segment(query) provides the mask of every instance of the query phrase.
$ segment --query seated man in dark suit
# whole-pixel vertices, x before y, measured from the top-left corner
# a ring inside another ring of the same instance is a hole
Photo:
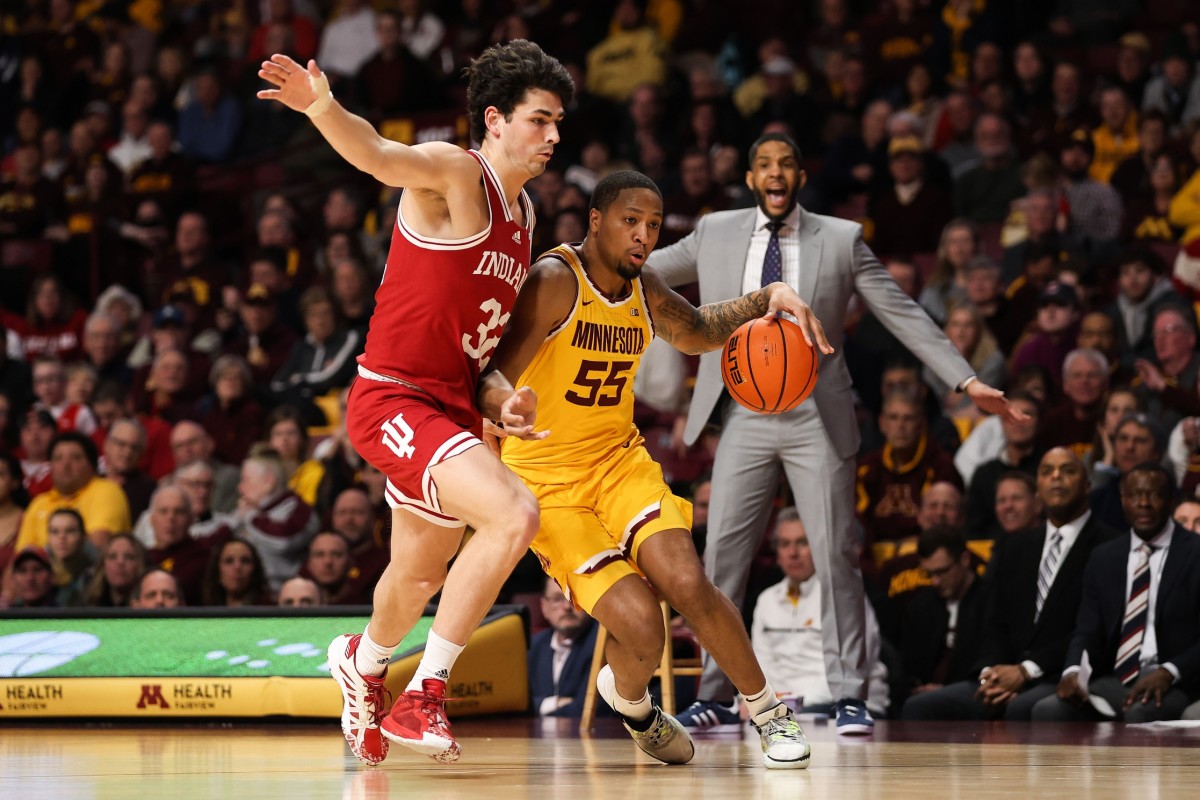
[[[1121,479],[1121,497],[1132,532],[1096,548],[1085,569],[1083,597],[1078,620],[1056,694],[1039,701],[1032,712],[1034,720],[1083,721],[1105,719],[1110,714],[1098,711],[1093,703],[1101,698],[1109,704],[1117,719],[1132,723],[1176,719],[1200,694],[1200,538],[1179,527],[1171,520],[1172,476],[1159,462],[1142,462]],[[1079,674],[1085,652],[1091,665],[1092,678]]]
[[[977,575],[962,532],[951,526],[936,526],[921,533],[917,545],[921,568],[928,574],[933,585],[917,589],[909,602],[898,644],[912,696],[937,690],[947,684],[976,679],[975,663],[979,654],[992,586]]]
[[[532,639],[529,654],[530,693],[535,713],[540,716],[581,717],[598,627],[593,619],[572,605],[554,580],[547,578],[541,603],[543,614],[551,627],[535,635]],[[607,704],[597,703],[597,710],[602,713]]]
[[[994,602],[981,654],[976,664],[978,676],[910,699],[902,710],[903,719],[988,719],[1029,720],[1034,704],[1055,692],[1055,685],[1063,666],[1080,603],[1083,571],[1093,548],[1120,535],[1093,518],[1086,502],[1089,485],[1086,470],[1079,458],[1066,448],[1053,448],[1042,457],[1037,474],[1038,495],[1045,507],[1047,522],[1044,527],[1010,535],[993,559],[989,576],[994,585]]]

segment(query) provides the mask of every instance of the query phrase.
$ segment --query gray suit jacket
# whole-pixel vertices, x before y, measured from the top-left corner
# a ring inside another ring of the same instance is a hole
[[[851,398],[851,379],[842,355],[844,319],[849,300],[854,292],[891,332],[947,384],[954,387],[975,373],[917,302],[905,295],[862,239],[862,225],[846,220],[800,211],[800,282],[794,289],[813,308],[836,352],[830,356],[820,355],[818,384],[807,402],[814,402],[836,450],[844,459],[854,455],[860,442]],[[701,218],[695,231],[676,244],[652,253],[648,262],[672,287],[699,281],[701,303],[706,304],[741,297],[743,273],[757,208],[712,213]],[[699,437],[724,389],[720,369],[720,350],[702,356],[684,437],[689,445]]]

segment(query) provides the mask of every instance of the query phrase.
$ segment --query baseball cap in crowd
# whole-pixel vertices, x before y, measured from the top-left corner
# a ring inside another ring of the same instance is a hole
[[[1079,306],[1078,296],[1074,287],[1069,284],[1054,280],[1043,289],[1039,297],[1038,306],[1055,305],[1071,308],[1075,308]]]
[[[1085,149],[1090,156],[1095,156],[1095,147],[1092,138],[1091,132],[1085,128],[1079,128],[1071,133],[1069,138],[1063,146],[1062,151],[1075,147]]]
[[[111,116],[111,109],[108,103],[98,99],[88,102],[84,108],[83,117],[90,116],[94,114],[103,116],[107,118]]]
[[[19,566],[22,561],[32,558],[38,560],[48,569],[53,569],[53,565],[50,557],[46,549],[42,547],[33,545],[28,545],[21,550],[14,558],[12,563],[14,568]]]
[[[796,71],[796,65],[792,60],[784,56],[775,56],[764,63],[762,69],[762,73],[767,76],[777,77],[792,76]]]
[[[174,325],[180,327],[186,327],[186,318],[182,310],[177,305],[166,305],[156,311],[153,318],[153,324],[155,328],[161,328],[170,325]]]
[[[255,283],[248,288],[242,301],[249,304],[268,305],[272,304],[274,300],[274,296],[270,289],[265,285],[260,283]]]
[[[919,138],[913,135],[904,135],[892,138],[888,146],[888,154],[889,158],[893,158],[903,154],[921,155],[925,150]]]
[[[1148,37],[1144,34],[1136,31],[1127,33],[1120,37],[1119,42],[1119,46],[1149,53],[1150,47],[1150,43]]]

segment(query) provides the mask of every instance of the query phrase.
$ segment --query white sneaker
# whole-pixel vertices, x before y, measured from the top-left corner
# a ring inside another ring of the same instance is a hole
[[[656,705],[652,709],[650,726],[644,731],[635,730],[623,716],[622,719],[624,726],[640,749],[654,758],[668,764],[685,764],[691,761],[694,755],[694,743],[688,733],[679,722]],[[615,710],[615,699],[617,695],[615,685],[615,677],[610,666],[605,665],[597,676],[597,690],[606,703]]]
[[[763,764],[770,769],[803,769],[809,766],[811,748],[792,712],[785,704],[781,703],[759,715],[751,722],[760,734],[763,754]]]
[[[327,650],[329,671],[341,690],[344,702],[341,718],[342,732],[354,755],[366,765],[378,765],[386,758],[390,743],[380,732],[380,721],[388,711],[384,680],[386,673],[378,677],[362,676],[355,665],[355,655],[362,635],[343,634],[333,640]]]

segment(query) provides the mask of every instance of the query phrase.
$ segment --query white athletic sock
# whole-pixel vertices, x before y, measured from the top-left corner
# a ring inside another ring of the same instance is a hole
[[[760,714],[779,705],[780,701],[777,697],[769,682],[767,682],[763,689],[759,692],[751,696],[744,696],[748,711],[751,718],[754,719]]]
[[[405,691],[421,691],[423,679],[435,679],[447,681],[451,670],[457,658],[466,646],[452,643],[441,637],[431,630],[428,637],[423,656],[413,677]]]
[[[385,671],[389,661],[398,644],[388,646],[380,645],[371,638],[368,625],[361,638],[355,657],[355,666],[360,675],[375,677],[381,675]]]
[[[648,690],[643,695],[638,701],[631,701],[623,698],[618,690],[614,694],[614,710],[630,721],[641,721],[649,717],[653,710]]]

